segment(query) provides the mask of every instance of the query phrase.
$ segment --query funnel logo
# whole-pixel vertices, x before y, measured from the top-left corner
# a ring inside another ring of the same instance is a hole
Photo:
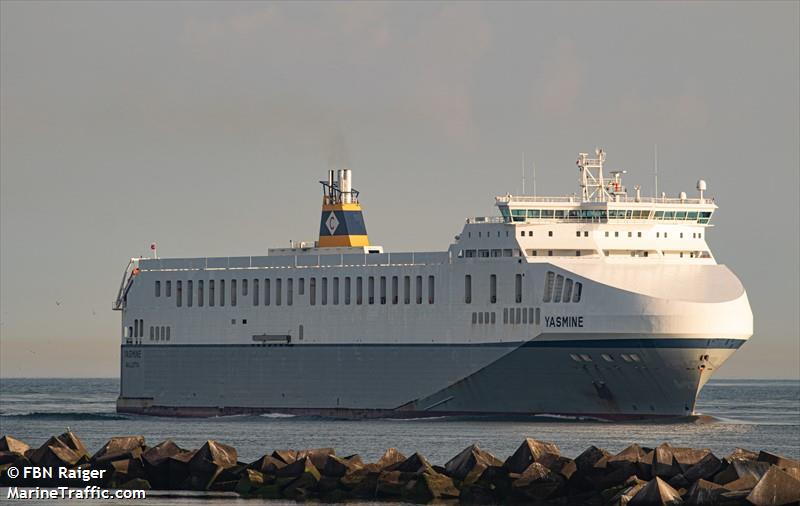
[[[326,227],[331,235],[333,235],[337,229],[340,223],[338,219],[332,211],[325,223]]]

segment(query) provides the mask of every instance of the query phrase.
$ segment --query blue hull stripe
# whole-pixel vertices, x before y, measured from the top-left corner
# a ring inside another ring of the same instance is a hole
[[[272,346],[311,347],[404,347],[437,348],[462,347],[505,347],[514,348],[518,347],[535,348],[630,348],[637,349],[644,348],[657,349],[661,348],[678,349],[737,349],[747,341],[740,339],[709,339],[687,338],[657,338],[655,339],[599,339],[577,340],[534,340],[526,342],[466,343],[328,343],[294,343],[290,345],[280,344]],[[139,346],[133,345],[122,345],[123,348],[140,349],[207,347],[205,348],[234,347],[251,347],[257,345],[253,344],[159,344]]]

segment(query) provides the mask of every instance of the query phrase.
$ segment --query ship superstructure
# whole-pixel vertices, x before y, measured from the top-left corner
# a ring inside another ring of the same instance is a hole
[[[323,184],[323,202],[318,241],[269,250],[265,256],[208,258],[131,259],[114,306],[122,311],[120,412],[184,416],[272,412],[351,417],[404,417],[456,415],[520,415],[551,414],[619,419],[692,415],[697,395],[707,380],[752,334],[752,315],[744,288],[730,269],[717,263],[705,239],[716,204],[705,195],[706,182],[698,181],[698,197],[642,197],[638,187],[629,195],[619,170],[604,176],[605,152],[578,157],[581,194],[563,197],[496,196],[499,216],[470,218],[447,251],[387,253],[369,243],[359,198],[349,170],[330,171]]]

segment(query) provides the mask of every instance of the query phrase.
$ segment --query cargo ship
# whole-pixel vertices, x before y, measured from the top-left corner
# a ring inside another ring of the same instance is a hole
[[[647,419],[692,416],[701,387],[752,334],[752,314],[744,286],[728,267],[717,263],[706,240],[717,205],[700,179],[696,196],[642,196],[638,185],[630,193],[622,181],[623,170],[604,173],[606,153],[600,150],[578,157],[579,192],[569,196],[504,195],[495,197],[497,216],[468,218],[446,250],[431,252],[387,252],[369,241],[360,198],[349,169],[330,170],[323,184],[319,239],[244,257],[134,258],[128,262],[113,307],[121,312],[121,381],[117,412],[164,416],[210,416],[271,413],[350,418],[550,415],[611,420]]]

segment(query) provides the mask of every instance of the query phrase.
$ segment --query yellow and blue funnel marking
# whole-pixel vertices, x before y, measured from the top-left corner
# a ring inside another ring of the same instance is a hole
[[[361,207],[359,203],[338,203],[336,204],[324,204],[322,210],[318,246],[323,247],[370,246]]]

